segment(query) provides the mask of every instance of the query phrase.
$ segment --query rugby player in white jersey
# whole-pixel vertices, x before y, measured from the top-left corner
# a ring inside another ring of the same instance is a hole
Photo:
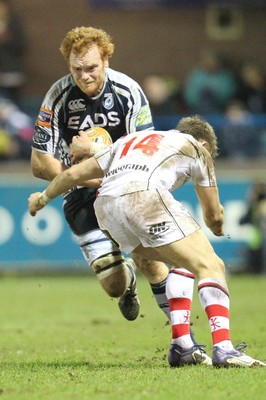
[[[51,180],[64,169],[69,168],[72,163],[86,154],[90,154],[90,148],[86,147],[77,149],[73,146],[70,154],[70,145],[73,138],[81,132],[96,126],[107,129],[114,143],[121,136],[153,128],[153,122],[148,102],[139,84],[126,75],[122,73],[109,68],[109,60],[114,50],[114,45],[110,37],[105,31],[91,27],[77,27],[67,33],[60,46],[60,50],[68,65],[70,73],[55,82],[48,91],[43,100],[36,123],[33,141],[31,163],[34,176],[47,180]],[[129,258],[125,259],[120,251],[99,228],[93,207],[98,180],[90,183],[89,187],[76,186],[72,188],[63,195],[64,200],[63,205],[65,217],[88,264],[96,274],[103,288],[109,296],[119,298],[118,304],[123,315],[129,320],[135,320],[139,312],[140,303],[136,292],[136,280],[133,261]],[[159,306],[169,318],[169,306],[165,293],[166,279],[168,275],[168,268],[162,263],[158,261],[150,261],[136,254],[134,258],[137,265],[143,272],[150,284],[155,297]],[[202,362],[210,362],[210,358],[206,354]],[[191,283],[190,288],[192,293],[194,279],[190,279]],[[195,340],[191,333],[191,341]],[[184,275],[179,275],[182,280]]]
[[[180,202],[173,197],[171,192],[192,179],[203,213],[205,224],[216,236],[224,236],[224,221],[223,208],[220,202],[213,161],[217,153],[217,140],[212,127],[206,122],[196,116],[181,119],[175,131],[145,131],[119,139],[110,147],[98,153],[93,157],[73,167],[57,176],[43,193],[34,193],[29,198],[29,210],[32,216],[51,200],[71,187],[83,183],[92,178],[103,178],[94,206],[100,228],[127,254],[139,254],[143,257],[164,262],[172,266],[167,281],[166,293],[170,304],[172,332],[172,340],[168,356],[169,364],[173,367],[200,363],[201,357],[200,347],[192,344],[189,333],[190,313],[192,298],[186,282],[189,278],[185,275],[181,289],[177,279],[180,266],[186,265],[192,276],[197,276],[199,297],[201,304],[207,315],[212,336],[213,345],[212,364],[217,367],[243,367],[266,366],[266,364],[243,353],[244,344],[234,347],[230,338],[229,309],[229,294],[225,274],[224,262],[217,256],[202,229]]]

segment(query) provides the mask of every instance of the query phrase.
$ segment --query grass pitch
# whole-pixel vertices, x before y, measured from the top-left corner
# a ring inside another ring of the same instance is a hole
[[[235,400],[255,398],[259,400],[265,399],[266,387],[266,369],[218,369],[201,365],[172,369],[167,365],[167,354],[171,337],[171,331],[162,312],[157,307],[149,286],[142,276],[138,275],[138,289],[142,305],[140,318],[133,322],[125,321],[118,310],[117,301],[110,299],[103,291],[94,276],[44,277],[1,277],[0,283],[1,324],[0,329],[0,391],[1,399],[19,400],[86,400],[169,400],[176,399],[189,400],[230,399]],[[231,331],[234,344],[243,341],[248,343],[247,353],[254,357],[266,361],[266,276],[229,276],[228,280],[231,294]],[[199,342],[207,345],[206,350],[211,354],[211,339],[206,316],[200,307],[196,289],[192,313],[193,329]]]

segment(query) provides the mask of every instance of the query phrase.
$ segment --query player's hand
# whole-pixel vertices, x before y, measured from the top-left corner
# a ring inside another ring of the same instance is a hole
[[[39,199],[41,194],[41,192],[35,192],[30,195],[28,199],[28,209],[31,216],[35,216],[37,212],[38,211],[44,207],[44,206],[39,203]]]
[[[77,135],[72,138],[72,142],[70,145],[70,156],[72,165],[77,163],[89,157],[90,155],[90,149],[91,141],[86,133],[86,131],[79,131],[79,134]]]
[[[222,226],[220,227],[214,227],[212,230],[213,234],[216,236],[221,237],[219,236],[224,236],[224,227]]]

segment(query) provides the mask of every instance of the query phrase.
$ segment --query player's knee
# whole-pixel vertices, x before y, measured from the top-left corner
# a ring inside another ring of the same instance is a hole
[[[213,255],[211,255],[203,260],[200,260],[203,262],[199,262],[195,268],[196,274],[200,279],[208,278],[212,277],[220,280],[224,280],[225,278],[225,265],[221,258],[219,258],[214,252]]]
[[[220,258],[216,255],[216,262],[214,268],[217,273],[224,276],[225,274],[225,265],[222,259]]]
[[[122,295],[128,287],[130,282],[130,275],[124,259],[120,252],[106,254],[98,258],[93,262],[91,266],[100,282],[101,285],[106,292],[110,297],[121,297]]]

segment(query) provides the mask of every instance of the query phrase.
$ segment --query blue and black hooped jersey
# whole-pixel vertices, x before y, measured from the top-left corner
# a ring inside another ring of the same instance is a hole
[[[53,84],[43,100],[36,123],[32,147],[36,150],[52,155],[59,154],[60,159],[65,165],[70,166],[69,147],[73,136],[77,135],[79,130],[85,130],[95,126],[99,126],[105,128],[110,134],[114,142],[120,137],[130,133],[153,128],[153,123],[150,108],[147,100],[140,86],[132,79],[126,75],[111,69],[107,67],[104,87],[96,97],[91,98],[84,94],[76,85],[70,73]]]

